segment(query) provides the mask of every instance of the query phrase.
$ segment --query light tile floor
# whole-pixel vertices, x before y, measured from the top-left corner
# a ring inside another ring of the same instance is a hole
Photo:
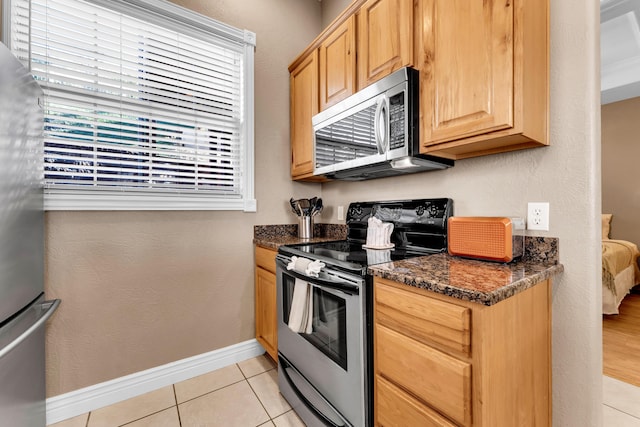
[[[603,427],[640,427],[640,388],[607,376],[603,376]]]
[[[260,356],[149,393],[54,424],[49,427],[213,427],[220,426],[231,427],[305,427],[303,423],[278,392],[276,365],[266,356]],[[640,388],[603,375],[603,427],[640,427]]]
[[[50,427],[212,427],[220,426],[233,427],[304,427],[304,423],[298,417],[278,391],[276,365],[266,356],[259,356],[158,390],[51,425]]]

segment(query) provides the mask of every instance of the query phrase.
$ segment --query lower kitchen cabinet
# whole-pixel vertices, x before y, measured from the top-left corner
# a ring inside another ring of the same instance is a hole
[[[551,426],[551,324],[550,281],[544,281],[509,298],[490,306],[465,301],[376,277],[375,282],[374,322],[375,424],[379,426],[468,426],[503,427]]]
[[[276,288],[276,267],[275,263],[276,251],[256,246],[255,249],[255,319],[256,339],[262,345],[273,360],[277,362],[277,311]]]

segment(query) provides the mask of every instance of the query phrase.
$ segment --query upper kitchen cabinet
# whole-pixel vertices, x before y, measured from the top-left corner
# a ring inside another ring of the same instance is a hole
[[[290,130],[291,152],[291,176],[293,180],[310,181],[326,181],[326,177],[313,175],[313,136],[312,117],[320,111],[354,93],[356,85],[356,52],[355,13],[360,1],[354,1],[289,65],[290,81]]]
[[[404,66],[414,66],[420,73],[420,153],[452,159],[460,159],[548,145],[549,71],[549,0],[355,0],[311,43],[289,67],[291,75],[291,117],[292,179],[324,180],[313,176],[313,137],[311,116]]]
[[[356,86],[356,48],[355,17],[351,16],[328,35],[319,46],[320,111],[353,94]]]
[[[290,71],[290,129],[291,151],[291,175],[293,179],[304,179],[313,176],[313,166],[312,116],[318,113],[318,50],[313,50]]]
[[[413,0],[367,0],[359,9],[357,13],[358,39],[358,89],[361,89],[400,68],[413,65],[414,39],[414,4]]]
[[[548,90],[549,72],[548,49],[548,1],[508,0],[490,1],[482,0],[424,0],[417,3],[418,21],[422,24],[416,29],[417,67],[420,71],[421,111],[421,153],[457,159],[539,146],[548,145]]]

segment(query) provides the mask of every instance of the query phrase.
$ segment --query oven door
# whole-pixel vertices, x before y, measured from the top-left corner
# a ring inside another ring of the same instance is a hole
[[[279,373],[280,391],[308,425],[350,426],[366,426],[367,388],[365,346],[365,279],[359,276],[323,269],[319,278],[311,278],[295,271],[287,271],[287,259],[279,254],[277,262],[278,349],[281,363]],[[309,333],[294,332],[288,325],[296,279],[306,282],[311,288],[312,301],[310,314],[312,326]]]

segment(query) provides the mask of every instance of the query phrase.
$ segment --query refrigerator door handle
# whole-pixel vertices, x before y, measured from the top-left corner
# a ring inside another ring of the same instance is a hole
[[[40,304],[43,310],[45,310],[44,314],[32,325],[19,336],[9,344],[0,350],[0,360],[18,346],[47,321],[56,310],[60,303],[61,299],[56,299],[49,301],[45,301]]]

